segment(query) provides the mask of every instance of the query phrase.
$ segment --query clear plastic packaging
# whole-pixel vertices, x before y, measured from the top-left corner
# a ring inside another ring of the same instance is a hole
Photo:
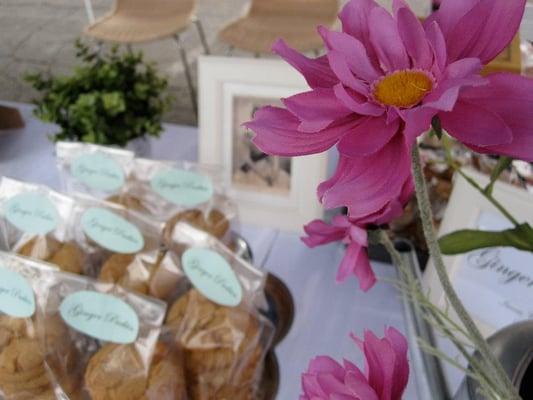
[[[71,221],[72,236],[84,255],[86,274],[105,282],[120,284],[124,287],[146,295],[154,272],[161,259],[162,235],[164,224],[155,221],[146,216],[116,204],[98,200],[87,196],[75,195],[76,202]]]
[[[57,142],[56,147],[56,156],[63,189],[68,193],[84,193],[102,199],[120,194],[128,178],[134,157],[134,153],[124,149],[77,142]]]
[[[222,240],[228,239],[231,226],[236,223],[237,211],[236,204],[227,197],[220,168],[184,162],[160,161],[144,159],[135,159],[133,165],[130,177],[120,198],[114,197],[110,199],[119,202],[129,208],[148,214],[167,225],[167,237],[173,226],[179,221],[185,221],[213,235]]]
[[[165,323],[165,328],[172,333],[178,346],[182,348],[184,356],[184,365],[189,397],[193,400],[221,399],[246,400],[256,398],[262,374],[264,358],[269,348],[274,332],[273,324],[259,312],[267,306],[264,292],[265,274],[236,256],[217,239],[183,222],[178,222],[173,230],[171,250],[165,256],[174,258],[172,262],[162,262],[152,282],[151,289],[169,301],[170,306]]]
[[[58,398],[69,399],[113,400],[118,399],[185,399],[181,359],[164,341],[160,340],[161,324],[165,314],[166,306],[163,302],[128,291],[117,285],[98,282],[88,278],[57,272],[48,296],[43,302],[40,323],[44,323],[43,337],[45,361],[57,387]],[[156,396],[162,392],[173,393],[174,397]],[[61,341],[55,340],[60,335]]]
[[[83,259],[80,250],[70,235],[68,227],[73,210],[74,202],[71,198],[56,192],[44,186],[19,181],[4,177],[0,181],[0,249],[12,251],[24,256],[30,257],[55,264],[63,270],[73,273],[81,273],[83,269]]]
[[[0,398],[7,400],[54,399],[54,389],[52,381],[47,372],[40,346],[39,335],[40,331],[35,321],[38,311],[36,304],[38,300],[46,297],[52,279],[53,267],[37,261],[7,253],[0,252]]]

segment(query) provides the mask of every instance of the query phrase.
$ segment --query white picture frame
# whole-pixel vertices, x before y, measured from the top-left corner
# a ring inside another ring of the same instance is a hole
[[[246,153],[240,144],[241,136],[245,146],[246,133],[241,135],[240,120],[254,104],[265,105],[309,89],[303,77],[295,70],[282,60],[203,56],[199,60],[199,163],[221,165],[224,172],[224,180],[229,192],[229,196],[237,202],[241,221],[250,224],[292,231],[301,231],[303,225],[314,219],[323,217],[323,209],[317,198],[316,191],[318,184],[327,178],[328,162],[327,153],[286,159],[273,158],[259,155],[259,162],[264,162],[261,167],[266,170],[268,164],[276,177],[267,179],[267,184],[261,174],[255,174],[255,167],[247,170],[249,163],[245,160],[241,163],[241,155]],[[244,120],[251,119],[251,112]],[[250,178],[254,174],[258,176]]]
[[[487,217],[501,219],[505,224],[509,224],[496,208],[461,176],[456,174],[452,193],[439,230],[439,237],[457,230],[466,229],[479,229],[480,220]],[[495,291],[493,287],[488,287],[486,292],[479,285],[479,293],[475,290],[469,294],[471,299],[479,299],[478,306],[470,307],[461,294],[458,277],[461,272],[461,268],[468,268],[466,257],[475,257],[474,253],[443,257],[451,281],[482,334],[487,337],[504,327],[499,324],[489,323],[487,319],[483,320],[477,315],[486,315],[487,312],[493,314],[495,318],[500,318],[502,310],[492,306],[496,304],[492,297],[497,297],[496,302],[504,291]],[[533,195],[524,190],[502,182],[497,182],[494,188],[493,196],[513,215],[518,218],[520,223],[528,223],[533,226]],[[436,273],[434,266],[430,258],[423,276],[423,283],[433,303],[449,311],[452,318],[461,326],[458,318],[447,305],[442,287]],[[470,176],[483,187],[489,182],[489,177],[467,168],[464,172]],[[490,265],[490,271],[507,272],[505,263],[500,266]],[[520,251],[509,248],[494,248],[489,251],[505,249],[518,253]],[[532,254],[524,253],[527,258],[529,264],[533,258]],[[533,277],[533,261],[531,267],[531,277]],[[500,277],[501,283],[505,283],[505,278]],[[501,318],[502,323],[507,318]],[[533,286],[531,290],[533,297]],[[530,313],[529,319],[533,317]]]

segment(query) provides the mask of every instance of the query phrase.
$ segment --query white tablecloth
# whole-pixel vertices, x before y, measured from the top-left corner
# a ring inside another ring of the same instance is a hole
[[[325,354],[340,360],[346,358],[355,361],[359,366],[364,366],[362,356],[348,335],[351,331],[361,336],[366,328],[374,331],[382,336],[385,326],[393,326],[405,332],[402,306],[397,290],[385,281],[396,277],[392,265],[373,262],[373,268],[382,280],[368,293],[361,293],[354,278],[341,285],[335,283],[336,271],[344,251],[340,245],[331,245],[312,250],[306,248],[295,234],[259,227],[244,225],[241,232],[252,247],[257,265],[279,276],[290,289],[295,301],[296,311],[294,323],[289,334],[276,350],[280,366],[281,381],[278,399],[283,400],[297,399],[300,392],[300,375],[306,368],[310,359],[315,356]],[[59,189],[59,180],[54,158],[54,148],[47,135],[55,132],[57,128],[53,125],[45,124],[32,117],[30,106],[16,104],[23,114],[26,124],[24,129],[8,132],[0,130],[0,174],[14,178],[48,185],[53,188]],[[165,131],[160,139],[151,141],[151,157],[160,159],[195,160],[197,153],[197,128],[169,125],[165,125]],[[418,400],[415,388],[415,377],[411,376],[410,383],[404,398],[408,400]]]

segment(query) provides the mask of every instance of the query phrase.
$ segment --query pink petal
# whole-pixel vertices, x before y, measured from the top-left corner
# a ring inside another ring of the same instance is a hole
[[[511,143],[492,146],[478,147],[471,146],[478,152],[498,154],[533,162],[533,80],[528,78],[513,74],[500,73],[487,76],[490,85],[466,89],[461,95],[463,101],[479,105],[499,116],[511,130],[513,139]]]
[[[366,379],[366,378],[359,368],[354,364],[348,360],[344,359],[343,362],[344,367],[347,373],[349,373],[359,379],[367,380]]]
[[[313,248],[317,246],[342,240],[343,238],[347,236],[347,232],[346,228],[341,228],[328,224],[321,220],[315,220],[304,226],[304,231],[308,236],[301,239],[308,247]]]
[[[484,146],[507,144],[511,143],[513,139],[512,131],[503,119],[497,114],[479,105],[459,100],[456,105],[453,111],[440,113],[439,116],[441,120],[442,126],[448,133],[464,143],[483,147]]]
[[[335,216],[331,219],[331,224],[336,227],[341,228],[343,228],[347,233],[352,224],[347,215],[340,214]]]
[[[349,207],[350,217],[356,220],[377,212],[389,202],[400,194],[406,178],[410,176],[410,152],[405,146],[402,135],[395,135],[391,141],[381,150],[369,156],[357,158],[349,158],[341,155],[337,169],[333,177],[319,185],[319,196],[326,208],[334,208],[342,206]]]
[[[313,133],[321,131],[325,129],[335,121],[352,114],[352,111],[344,106],[336,97],[333,89],[327,88],[318,88],[311,91],[298,94],[282,100],[288,110],[298,117],[301,122],[298,127],[298,131]]]
[[[338,395],[350,396],[350,392],[344,383],[344,379],[341,381],[332,375],[320,373],[317,377],[318,382],[325,392],[329,394],[328,400],[331,399],[344,399]],[[353,397],[343,397],[350,399],[348,400],[353,400]],[[337,397],[333,396],[337,395]]]
[[[347,388],[359,399],[370,400],[380,400],[377,394],[373,388],[369,384],[367,380],[363,377],[356,375],[352,372],[349,372],[346,376],[345,380]]]
[[[330,50],[327,55],[331,68],[334,72],[338,78],[343,84],[364,96],[368,96],[370,92],[369,84],[360,79],[356,78],[352,72],[344,54],[338,51],[334,50]]]
[[[430,25],[434,22],[438,23],[442,31],[446,35],[453,30],[458,21],[472,9],[481,0],[446,0],[441,3],[439,10],[431,15],[426,21],[426,26]]]
[[[437,88],[424,98],[423,102],[424,108],[428,107],[444,111],[452,111],[459,96],[460,91],[463,87],[474,86],[478,86],[488,83],[485,79],[477,75],[481,70],[482,66],[478,58],[466,58],[457,61],[449,65],[446,69]]]
[[[385,108],[379,105],[369,101],[367,97],[363,96],[351,89],[345,87],[340,83],[334,87],[334,92],[337,98],[348,108],[354,112],[361,115],[380,116],[385,112]]]
[[[476,56],[471,51],[475,45],[484,28],[485,21],[490,17],[490,9],[485,6],[483,1],[481,1],[468,12],[460,19],[457,22],[453,30],[445,34],[448,52],[449,61],[452,62],[462,58],[471,57]],[[491,2],[493,0],[485,0],[485,3]]]
[[[366,249],[356,243],[352,243],[347,247],[345,255],[341,263],[337,276],[337,282],[339,283],[344,282],[352,273],[358,278],[360,289],[366,292],[374,286],[376,282],[376,278],[370,264]]]
[[[356,223],[353,223],[349,228],[349,236],[352,242],[356,243],[361,246],[364,247],[368,247],[368,237],[367,230]]]
[[[446,40],[448,45],[450,61],[468,57],[478,57],[485,64],[491,61],[507,47],[517,33],[523,16],[526,0],[487,0],[480,1],[459,19],[457,17],[455,26],[445,34]]]
[[[344,380],[344,368],[336,361],[332,358],[327,356],[318,356],[311,360],[308,370],[309,374],[320,374],[318,373],[330,374],[340,380]]]
[[[408,352],[408,346],[406,338],[397,330],[392,327],[386,329],[385,334],[386,339],[391,345],[396,354],[395,361],[395,369],[393,382],[392,395],[392,399],[401,399],[407,385],[409,377],[409,365],[407,356]]]
[[[310,399],[314,400],[318,398],[321,399],[328,399],[327,395],[321,387],[317,379],[317,376],[314,374],[304,373],[306,374],[302,374],[301,381],[303,391]]]
[[[409,7],[404,6],[399,8],[397,12],[398,29],[401,38],[409,55],[413,61],[413,67],[427,70],[432,64],[432,51],[427,41],[425,32],[419,20]]]
[[[311,59],[291,48],[281,39],[279,39],[273,45],[272,50],[290,64],[302,74],[311,88],[323,87],[324,88],[331,87],[336,84],[338,80],[329,66],[329,63],[326,56],[323,56],[316,59]]]
[[[379,339],[370,331],[365,331],[364,352],[368,365],[368,380],[371,385],[379,395],[380,400],[392,400],[392,393],[394,382],[394,370],[396,354],[388,341],[384,339]]]
[[[432,119],[439,111],[428,107],[417,107],[402,111],[405,123],[404,134],[408,147],[411,147],[415,142],[417,137],[428,131],[431,125]]]
[[[335,50],[344,55],[347,63],[350,69],[356,77],[367,81],[368,82],[372,82],[377,79],[380,75],[373,66],[368,56],[365,48],[361,42],[348,34],[340,32],[331,31],[324,27],[319,27],[318,30],[327,46],[330,49]]]
[[[322,131],[317,133],[304,133],[297,131],[301,121],[287,110],[282,108],[268,106],[260,109],[255,113],[253,120],[244,124],[247,128],[251,130],[256,134],[253,141],[261,150],[268,154],[284,156],[295,156],[318,153],[325,151],[332,147],[344,134],[356,125],[357,121],[353,121],[352,124],[339,125]]]
[[[349,157],[359,157],[369,155],[378,151],[384,147],[398,131],[399,127],[398,120],[387,126],[385,118],[375,118],[369,117],[340,140],[338,146],[339,152]]]
[[[378,58],[371,44],[369,37],[369,16],[372,9],[380,7],[374,0],[350,0],[343,8],[339,15],[339,18],[342,23],[343,31],[354,37],[362,43],[367,50],[369,57],[375,68],[380,69]]]
[[[370,40],[381,62],[382,66],[386,72],[390,72],[401,69],[406,69],[410,67],[408,56],[399,34],[396,22],[390,14],[384,9],[380,7],[372,9],[369,18]]]
[[[443,34],[439,26],[435,21],[425,27],[427,37],[429,45],[433,52],[435,62],[435,66],[432,70],[432,72],[435,76],[439,76],[445,69],[447,61],[447,55],[446,42]]]

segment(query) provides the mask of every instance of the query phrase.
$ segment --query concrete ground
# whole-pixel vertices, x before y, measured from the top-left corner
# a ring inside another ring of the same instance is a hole
[[[70,74],[76,62],[73,44],[76,38],[81,37],[83,28],[88,22],[83,0],[0,0],[0,99],[14,101],[29,102],[38,94],[21,78],[25,72],[44,70],[57,74]],[[143,50],[147,59],[156,61],[162,73],[168,76],[170,81],[170,92],[176,99],[172,109],[164,119],[169,122],[188,124],[195,123],[182,66],[176,44],[171,38],[147,44],[133,47]],[[198,0],[198,15],[204,25],[209,43],[214,54],[225,54],[228,48],[216,39],[217,31],[228,21],[239,15],[248,0]],[[193,71],[196,72],[196,59],[202,51],[201,44],[196,31],[191,29],[182,35]],[[104,14],[112,7],[112,0],[92,0],[96,17]]]

